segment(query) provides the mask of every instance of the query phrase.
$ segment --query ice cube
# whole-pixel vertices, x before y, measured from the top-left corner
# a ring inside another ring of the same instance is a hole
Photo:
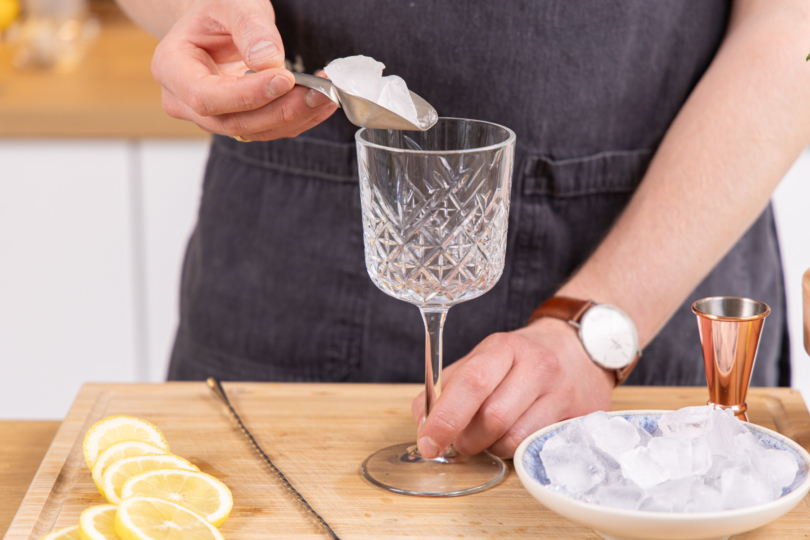
[[[680,438],[694,438],[710,430],[712,426],[712,418],[711,413],[714,409],[710,406],[697,406],[693,407],[687,407],[662,415],[658,423],[659,428],[665,436]]]
[[[648,444],[647,449],[648,447],[654,460],[664,465],[668,472],[667,473],[668,478],[674,480],[682,478],[692,474],[693,464],[692,442],[687,439],[679,439],[668,437],[653,438]]]
[[[782,489],[791,485],[795,478],[799,468],[796,460],[790,452],[776,449],[765,449],[758,461],[757,470],[764,473],[769,482],[777,491],[776,496],[781,496]]]
[[[603,411],[597,411],[579,419],[586,433],[592,433],[604,424],[608,423],[612,417],[607,413]]]
[[[557,432],[543,443],[542,451],[551,450],[558,447],[563,445],[568,444],[568,442],[561,432]]]
[[[346,92],[375,102],[379,99],[382,88],[382,72],[385,67],[384,64],[366,56],[360,55],[335,59],[324,68],[326,74],[335,86]]]
[[[639,418],[634,417],[629,420],[631,424],[635,427],[640,438],[637,446],[646,446],[653,436],[644,428]]]
[[[590,436],[587,434],[581,419],[575,419],[568,423],[559,433],[563,437],[566,442],[586,446],[590,446],[592,443]]]
[[[377,104],[396,113],[414,124],[418,124],[417,112],[406,83],[403,79],[397,76],[387,76],[382,78],[382,85]]]
[[[659,484],[664,482],[669,479],[668,470],[663,464],[656,460],[649,448],[645,447],[637,447],[619,456],[618,460],[624,477],[634,482],[644,489],[648,489]]]
[[[691,440],[692,446],[692,474],[699,475],[703,475],[711,468],[713,461],[713,455],[708,441],[707,436],[703,435]]]
[[[683,478],[670,480],[656,486],[650,490],[648,494],[654,501],[658,511],[671,512],[683,512],[687,504],[691,499],[693,490],[700,482],[697,478],[693,476]]]
[[[712,411],[711,415],[712,419],[712,428],[707,434],[708,441],[713,454],[720,455],[726,457],[730,455],[733,449],[733,440],[738,435],[748,433],[747,428],[736,418],[731,410],[724,410],[718,409]]]
[[[768,502],[776,498],[773,490],[765,478],[758,474],[750,467],[731,467],[723,471],[721,475],[721,493],[723,505],[723,509],[736,509]]]
[[[722,510],[722,497],[720,491],[709,486],[700,481],[693,489],[691,495],[691,500],[686,505],[684,509],[687,512],[712,512]]]
[[[596,447],[618,460],[619,455],[632,449],[636,446],[640,440],[640,436],[634,426],[624,418],[620,417],[614,417],[604,423],[600,423],[590,434]]]
[[[591,495],[590,500],[595,503],[605,506],[630,510],[634,510],[638,509],[646,495],[644,490],[636,484],[629,482],[612,485],[600,485],[596,487]]]
[[[571,493],[583,493],[591,489],[603,480],[605,476],[605,470],[591,450],[587,447],[575,444],[567,443],[548,450],[544,447],[540,453],[540,457],[542,461],[549,479],[553,484],[563,487]]]

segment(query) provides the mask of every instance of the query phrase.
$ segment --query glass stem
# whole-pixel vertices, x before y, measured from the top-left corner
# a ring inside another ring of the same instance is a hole
[[[419,308],[425,325],[426,338],[425,375],[425,417],[426,419],[441,393],[442,347],[442,336],[443,328],[449,308]]]

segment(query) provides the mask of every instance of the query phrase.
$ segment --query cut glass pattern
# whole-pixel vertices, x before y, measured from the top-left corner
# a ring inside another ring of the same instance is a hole
[[[502,148],[474,153],[443,154],[435,153],[413,153],[396,155],[373,148],[363,148],[360,157],[360,176],[366,265],[371,278],[380,289],[395,298],[419,305],[451,305],[477,297],[491,289],[500,277],[504,264],[508,218],[512,154]]]

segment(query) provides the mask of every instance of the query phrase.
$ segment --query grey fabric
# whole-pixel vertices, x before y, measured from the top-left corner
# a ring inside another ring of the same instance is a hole
[[[385,63],[389,74],[399,74],[443,115],[482,119],[510,126],[518,136],[506,266],[498,285],[483,297],[451,308],[443,341],[447,363],[457,360],[489,334],[521,327],[535,307],[554,292],[598,245],[633,194],[667,128],[713,57],[725,29],[729,6],[727,1],[568,0],[495,2],[478,0],[415,0],[408,2],[273,0],[288,57],[312,73],[336,57],[365,53]],[[420,382],[424,375],[424,332],[417,308],[387,296],[373,286],[364,266],[359,193],[352,127],[338,111],[329,121],[294,139],[246,144],[215,136],[206,172],[198,225],[189,243],[182,280],[181,319],[170,368],[170,379],[201,379],[212,375],[231,380]],[[772,213],[769,207],[646,349],[628,384],[705,385],[696,321],[688,306],[697,298],[713,295],[738,295],[760,299],[771,305],[753,378],[755,386],[789,382],[782,275]]]

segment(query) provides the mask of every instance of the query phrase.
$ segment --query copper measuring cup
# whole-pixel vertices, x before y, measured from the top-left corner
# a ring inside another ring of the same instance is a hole
[[[717,408],[730,409],[738,416],[747,421],[747,408],[746,397],[765,319],[770,312],[769,306],[762,302],[746,298],[732,297],[711,297],[696,301],[692,306],[692,310],[697,316],[709,394],[709,404]]]

